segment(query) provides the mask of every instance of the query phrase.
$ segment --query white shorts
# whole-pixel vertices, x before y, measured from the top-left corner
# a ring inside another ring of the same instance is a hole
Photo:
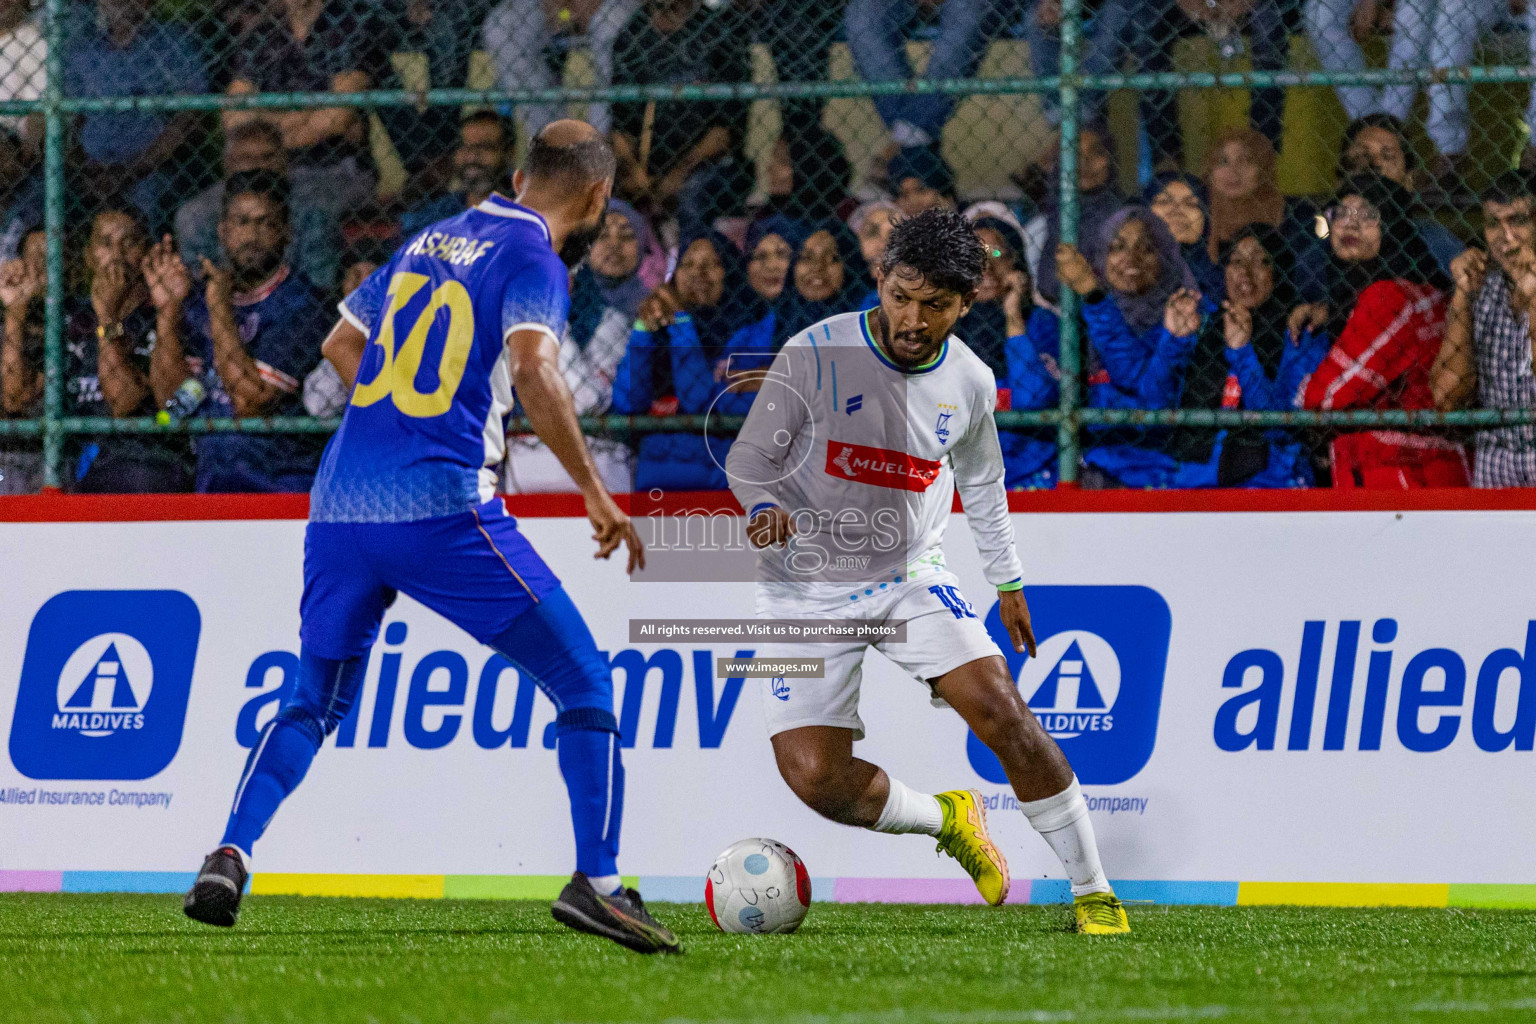
[[[925,686],[955,669],[981,658],[1003,655],[977,611],[961,596],[956,576],[942,570],[859,599],[835,616],[819,610],[776,607],[769,610],[774,618],[851,618],[881,621],[907,619],[905,642],[768,644],[756,653],[756,658],[824,658],[824,678],[761,679],[765,718],[770,736],[805,726],[827,726],[851,729],[856,740],[866,735],[858,710],[863,657],[872,646]]]

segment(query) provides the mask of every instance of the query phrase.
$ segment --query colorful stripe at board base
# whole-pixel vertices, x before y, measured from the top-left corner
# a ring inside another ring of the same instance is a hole
[[[1131,879],[1112,882],[1118,895],[1129,903],[1166,905],[1479,908],[1536,908],[1536,884],[1319,882],[1246,882]],[[249,884],[251,894],[344,897],[432,899],[554,899],[569,877],[562,875],[437,875],[274,873],[256,873]],[[0,892],[71,893],[180,893],[189,887],[196,873],[181,871],[84,871],[0,870]],[[812,878],[813,901],[859,903],[976,904],[982,899],[965,878],[820,878]],[[623,884],[636,887],[652,902],[702,902],[703,876],[623,876]],[[1014,879],[1007,902],[1019,904],[1058,904],[1070,902],[1070,888],[1064,879]]]

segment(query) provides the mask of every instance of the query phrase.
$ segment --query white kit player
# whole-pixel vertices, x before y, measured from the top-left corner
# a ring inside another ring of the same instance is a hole
[[[993,416],[997,385],[991,370],[950,330],[972,305],[988,255],[967,220],[950,211],[932,210],[895,227],[876,273],[880,304],[875,310],[832,317],[788,339],[767,371],[726,466],[733,491],[748,514],[748,535],[758,554],[757,614],[774,619],[906,620],[905,642],[866,638],[842,643],[775,644],[759,652],[760,658],[824,658],[824,678],[789,680],[764,689],[765,712],[779,769],[792,790],[812,809],[833,821],[883,832],[928,834],[964,866],[989,904],[1003,903],[1009,887],[1007,862],[988,836],[983,803],[973,789],[919,794],[852,752],[865,731],[858,710],[863,656],[872,645],[953,708],[999,759],[1029,821],[1058,855],[1072,886],[1077,930],[1097,935],[1130,931],[1101,866],[1086,803],[1068,761],[1028,709],[1000,651],[945,564],[941,542],[957,487],[1009,635],[1018,651],[1036,654],[1003,481],[1004,465]]]

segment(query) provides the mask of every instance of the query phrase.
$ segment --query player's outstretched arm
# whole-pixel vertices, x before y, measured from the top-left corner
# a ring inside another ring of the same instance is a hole
[[[572,395],[558,366],[558,345],[550,334],[533,330],[514,330],[507,340],[512,382],[535,434],[555,455],[582,493],[599,548],[596,557],[607,559],[621,543],[628,549],[627,573],[645,566],[644,547],[628,516],[618,506],[602,482],[579,427]]]

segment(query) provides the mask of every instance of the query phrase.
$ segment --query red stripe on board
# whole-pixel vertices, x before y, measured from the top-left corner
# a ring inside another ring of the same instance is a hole
[[[1351,489],[1277,490],[1092,491],[1073,488],[1009,493],[1009,510],[1022,513],[1174,513],[1536,510],[1536,489],[1483,490],[1467,488],[1425,489],[1398,491]],[[82,495],[47,493],[37,495],[0,497],[0,522],[212,521],[306,519],[308,512],[307,494],[247,495]],[[632,515],[739,514],[742,510],[728,491],[617,495],[618,504]],[[507,510],[517,517],[585,517],[585,505],[577,494],[508,495]],[[957,495],[953,509],[962,509]]]

